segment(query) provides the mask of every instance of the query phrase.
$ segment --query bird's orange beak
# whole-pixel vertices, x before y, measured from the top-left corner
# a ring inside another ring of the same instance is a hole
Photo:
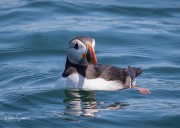
[[[87,52],[81,56],[84,58],[86,58],[89,64],[97,64],[97,60],[95,52],[91,44],[89,42],[87,45],[86,43]]]
[[[91,58],[91,62],[89,63],[93,64],[97,64],[97,60],[95,52],[93,48],[92,49],[92,45],[87,45],[89,52],[90,50]]]

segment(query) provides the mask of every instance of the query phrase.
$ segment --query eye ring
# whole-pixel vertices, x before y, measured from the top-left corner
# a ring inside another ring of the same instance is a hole
[[[78,43],[76,43],[74,47],[76,49],[78,49]]]

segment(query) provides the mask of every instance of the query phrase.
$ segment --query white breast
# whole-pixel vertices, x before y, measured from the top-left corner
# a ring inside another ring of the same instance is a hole
[[[122,83],[115,81],[106,81],[105,79],[101,78],[91,79],[87,79],[83,77],[77,73],[72,73],[74,74],[70,75],[66,78],[62,77],[63,78],[59,79],[56,85],[57,87],[62,88],[73,88],[77,89],[94,90],[115,90],[122,89],[124,88],[123,83]]]

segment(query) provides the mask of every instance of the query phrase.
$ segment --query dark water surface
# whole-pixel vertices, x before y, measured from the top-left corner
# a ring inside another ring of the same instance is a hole
[[[114,0],[106,1],[102,0],[94,1],[73,0],[61,1],[53,0],[49,1],[37,0],[2,0],[0,3],[0,128],[21,128],[19,127],[46,128],[50,127],[97,128],[132,128],[136,127],[157,128],[180,128],[180,28],[180,0],[142,0],[134,1],[128,0],[124,1]],[[125,67],[129,65],[143,68],[144,72],[137,80],[137,85],[150,89],[152,93],[151,95],[143,95],[134,90],[130,89],[115,91],[92,91],[62,90],[55,88],[55,84],[63,71],[66,57],[66,49],[70,40],[77,35],[90,36],[96,39],[96,52],[99,63]]]

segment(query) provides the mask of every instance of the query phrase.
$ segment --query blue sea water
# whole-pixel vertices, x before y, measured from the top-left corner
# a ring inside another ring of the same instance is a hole
[[[136,127],[155,128],[180,128],[180,28],[180,0],[140,0],[136,1],[128,0],[125,1],[113,0],[106,1],[102,0],[95,1],[71,0],[61,1],[63,0],[2,0],[0,3],[0,128],[20,128],[28,127],[37,128],[41,127],[45,128],[54,127],[93,128],[91,127],[102,128],[132,128]],[[147,88],[153,93],[150,95],[143,95],[133,89],[129,89],[114,91],[94,91],[72,90],[62,90],[55,87],[56,81],[60,78],[64,68],[66,57],[66,50],[71,39],[79,35],[93,37],[96,41],[96,52],[98,63],[112,65],[120,67],[133,66],[141,67],[144,71],[142,75],[137,78],[137,86]]]

